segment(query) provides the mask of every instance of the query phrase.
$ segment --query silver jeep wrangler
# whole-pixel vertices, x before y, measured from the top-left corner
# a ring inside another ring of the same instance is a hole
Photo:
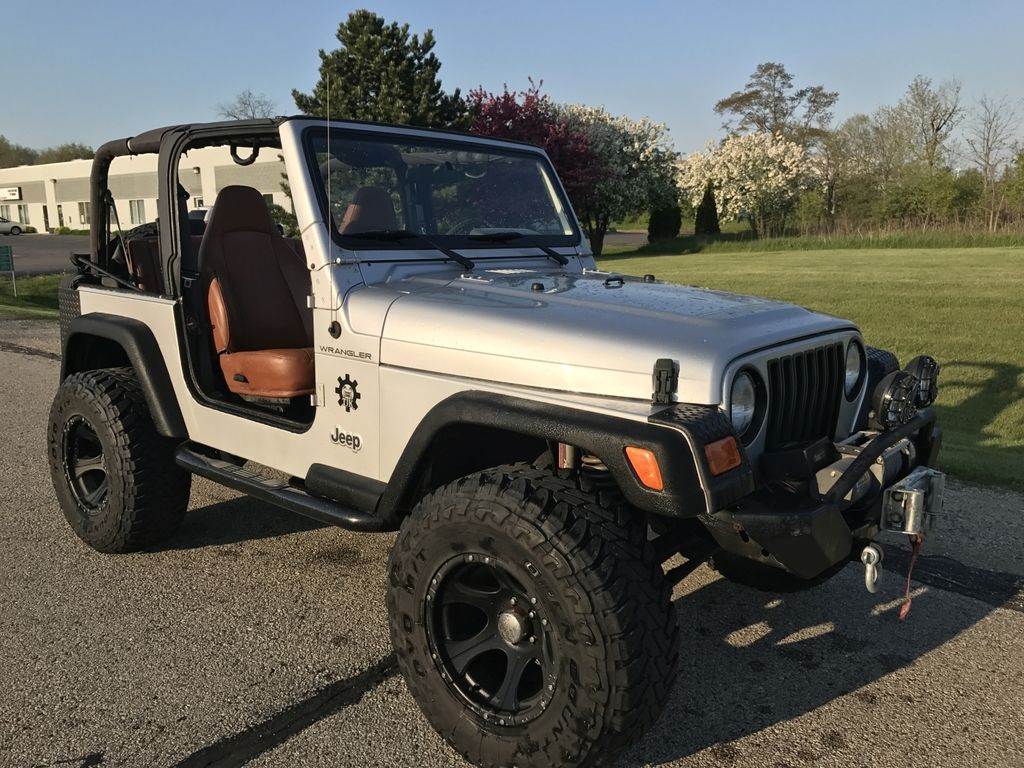
[[[611,760],[656,720],[671,689],[679,649],[672,586],[709,559],[724,577],[769,590],[814,584],[861,556],[874,569],[871,540],[884,527],[917,537],[939,507],[942,476],[934,469],[940,442],[932,409],[939,367],[923,355],[901,370],[892,354],[867,347],[853,323],[786,304],[600,271],[549,158],[537,147],[441,131],[297,118],[172,126],[103,145],[93,165],[91,250],[61,287],[62,371],[48,426],[50,471],[64,513],[74,532],[97,551],[113,553],[148,548],[172,535],[185,515],[193,473],[317,520],[364,532],[399,531],[389,563],[388,608],[395,651],[409,688],[433,726],[460,753],[479,766],[590,766]],[[260,193],[250,185],[223,185],[206,222],[188,217],[183,153],[221,147],[243,169],[265,151],[282,157],[299,236],[282,237]],[[121,233],[108,183],[109,166],[117,156],[158,155],[159,227]]]

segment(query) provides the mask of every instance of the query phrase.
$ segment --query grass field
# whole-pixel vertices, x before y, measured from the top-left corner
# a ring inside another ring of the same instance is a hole
[[[17,282],[18,297],[14,297],[12,283],[8,275],[0,275],[0,319],[57,318],[57,290],[61,275],[48,275],[29,277],[18,277]]]
[[[664,280],[781,299],[856,321],[870,344],[894,350],[904,362],[920,352],[933,355],[943,364],[942,388],[937,407],[945,434],[943,465],[960,479],[1024,489],[1024,248],[882,249],[797,250],[777,252],[710,252],[653,256],[643,251],[601,258],[601,267],[632,274],[653,273]],[[57,275],[18,279],[19,299],[12,298],[10,281],[0,277],[0,318],[56,318]]]
[[[944,366],[937,409],[944,432],[943,467],[963,480],[1009,486],[1024,491],[1024,248],[928,249],[704,253],[656,256],[626,254],[601,258],[600,267],[629,274],[655,273],[658,279],[785,300],[857,322],[869,344],[892,349],[904,363],[918,353],[930,353]]]

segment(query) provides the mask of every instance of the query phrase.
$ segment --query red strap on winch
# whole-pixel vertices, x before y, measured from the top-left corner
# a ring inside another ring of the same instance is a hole
[[[898,617],[901,622],[906,619],[911,609],[912,601],[910,594],[911,588],[911,578],[917,558],[923,544],[924,538],[923,534],[917,533],[910,537],[912,544],[912,554],[906,578],[904,601],[899,611]]]

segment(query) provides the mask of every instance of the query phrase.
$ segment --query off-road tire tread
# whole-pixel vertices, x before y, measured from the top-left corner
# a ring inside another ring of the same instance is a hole
[[[673,685],[678,659],[678,627],[671,601],[671,591],[647,534],[647,526],[641,515],[627,505],[615,487],[598,487],[579,477],[560,477],[542,467],[525,463],[501,466],[464,477],[425,496],[404,522],[392,554],[392,569],[417,550],[416,539],[433,528],[493,514],[500,507],[502,518],[492,521],[514,536],[524,523],[540,532],[547,546],[559,551],[570,565],[570,572],[561,575],[588,597],[605,642],[607,674],[615,695],[607,697],[603,711],[594,712],[595,721],[570,755],[565,751],[570,744],[556,740],[536,744],[536,759],[516,760],[518,767],[535,765],[596,766],[612,762],[620,751],[637,740],[660,716]],[[393,596],[389,590],[393,638],[403,672],[417,701],[431,719],[428,702],[438,694],[408,668],[396,629]],[[447,742],[470,762],[485,768],[504,768],[505,763],[493,761],[484,737],[473,750],[456,741],[453,731],[441,733]]]
[[[174,462],[174,441],[159,434],[154,426],[145,397],[133,369],[126,367],[90,370],[70,375],[63,381],[54,402],[51,420],[66,399],[75,398],[91,405],[101,415],[101,423],[92,425],[97,431],[108,430],[115,448],[108,457],[108,473],[118,476],[123,482],[122,503],[115,532],[101,538],[83,538],[93,548],[106,553],[120,553],[140,550],[165,540],[179,527],[187,508],[191,486],[191,475]],[[54,452],[50,450],[51,471],[62,476],[62,467],[53,468]]]

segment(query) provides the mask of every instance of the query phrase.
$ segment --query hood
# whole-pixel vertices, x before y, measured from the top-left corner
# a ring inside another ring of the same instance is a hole
[[[518,385],[614,397],[649,399],[652,393],[652,371],[657,358],[670,358],[680,363],[678,401],[705,404],[720,403],[723,371],[731,361],[750,352],[804,337],[852,328],[852,323],[778,301],[626,277],[609,279],[608,273],[552,274],[528,269],[482,270],[453,281],[432,281],[426,277],[411,277],[389,285],[400,293],[387,312],[381,343],[380,360],[383,364]]]

